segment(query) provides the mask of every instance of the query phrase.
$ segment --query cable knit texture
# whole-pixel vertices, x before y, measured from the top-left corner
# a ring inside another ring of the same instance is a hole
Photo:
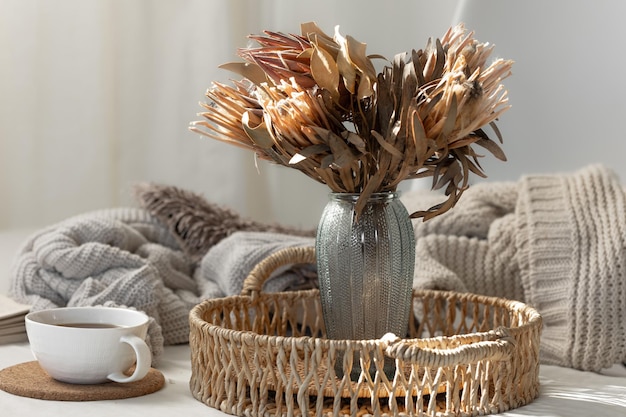
[[[417,249],[415,287],[465,291],[519,300],[534,306],[543,315],[544,327],[541,343],[541,362],[587,370],[598,371],[626,359],[626,220],[624,192],[614,174],[601,166],[590,166],[572,174],[527,176],[516,183],[481,184],[471,188],[452,211],[425,223],[416,223]]]
[[[191,309],[204,299],[237,294],[241,292],[244,280],[257,262],[275,251],[288,246],[313,245],[313,239],[280,234],[241,231],[232,233],[210,248],[199,266],[179,247],[177,238],[170,232],[169,228],[146,210],[135,208],[118,208],[80,215],[46,228],[32,235],[18,252],[12,268],[10,294],[15,300],[32,305],[32,311],[67,306],[123,306],[143,311],[151,317],[147,341],[157,362],[164,344],[187,343],[189,334],[188,315]],[[287,266],[269,279],[264,287],[266,291],[283,291],[293,287],[312,286],[308,266]]]

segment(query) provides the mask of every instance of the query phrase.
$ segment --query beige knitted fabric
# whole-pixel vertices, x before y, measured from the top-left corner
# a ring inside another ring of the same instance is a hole
[[[470,188],[452,211],[424,223],[416,223],[417,252],[415,287],[465,291],[520,300],[537,308],[544,320],[541,348],[541,362],[587,370],[598,371],[626,359],[626,201],[623,190],[617,178],[603,166],[591,166],[569,175],[528,176],[515,183],[480,184]]]

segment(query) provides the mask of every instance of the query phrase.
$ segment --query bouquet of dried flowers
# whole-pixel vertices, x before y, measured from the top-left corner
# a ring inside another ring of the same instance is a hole
[[[429,39],[425,49],[397,54],[390,62],[380,55],[366,55],[366,45],[349,36],[342,36],[336,27],[334,37],[325,34],[315,23],[301,24],[301,35],[266,31],[261,35],[250,36],[259,46],[239,49],[238,54],[246,62],[230,63],[221,66],[245,78],[230,85],[215,82],[207,92],[208,103],[202,103],[204,120],[191,123],[191,130],[212,138],[252,150],[259,158],[297,169],[336,192],[360,193],[356,209],[358,214],[371,193],[394,191],[404,179],[433,177],[432,189],[445,187],[446,201],[427,210],[413,213],[411,217],[428,219],[449,210],[468,186],[469,172],[485,177],[473,145],[480,146],[500,160],[507,160],[500,146],[482,129],[489,124],[501,143],[502,138],[494,122],[509,107],[507,93],[500,81],[511,74],[512,61],[499,59],[486,63],[494,46],[476,41],[462,24],[449,29],[440,41]],[[374,60],[386,62],[381,72],[376,72]]]

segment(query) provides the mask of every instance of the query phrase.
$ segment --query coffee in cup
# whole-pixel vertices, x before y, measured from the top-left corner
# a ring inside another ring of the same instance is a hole
[[[149,372],[151,364],[151,353],[145,341],[149,320],[148,316],[139,311],[123,308],[97,307],[63,307],[29,313],[26,317],[26,328],[32,352],[42,368],[53,378],[60,381],[77,384],[95,384],[111,381],[123,383],[140,380]],[[127,374],[134,363],[135,368],[131,375]]]

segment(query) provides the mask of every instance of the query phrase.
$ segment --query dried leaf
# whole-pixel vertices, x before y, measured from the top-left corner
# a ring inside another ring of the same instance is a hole
[[[354,192],[356,191],[354,182],[353,177],[354,179],[353,173],[352,166],[348,165],[350,166],[340,167],[337,171],[341,180],[341,182],[345,189],[350,192]]]
[[[418,166],[424,164],[426,160],[431,156],[431,152],[428,151],[429,146],[429,142],[427,138],[423,123],[417,110],[413,110],[410,122],[410,136],[413,140],[415,149],[416,159]]]
[[[489,123],[489,126],[492,128],[496,135],[500,143],[503,143],[503,139],[501,133],[499,129],[494,121],[493,121]]]
[[[309,34],[309,38],[312,45],[315,45],[321,49],[325,50],[327,52],[336,60],[339,51],[339,47],[335,41],[331,38],[327,37],[326,35],[322,36],[313,32],[312,34]],[[309,55],[309,57],[312,52],[312,47],[303,52],[303,57],[307,56],[307,50]]]
[[[317,168],[315,171],[319,177],[324,183],[328,185],[330,189],[334,192],[350,192],[346,189],[339,183],[335,180],[335,176],[333,171],[328,168]]]
[[[330,147],[328,145],[324,144],[316,144],[302,149],[300,153],[304,156],[308,157],[325,153],[330,151]]]
[[[259,147],[263,149],[271,148],[274,144],[274,140],[272,136],[268,130],[266,125],[264,121],[254,125],[250,123],[250,114],[247,112],[242,115],[242,126],[245,132],[253,143]]]
[[[235,73],[249,80],[254,84],[259,85],[264,82],[269,81],[265,73],[258,65],[246,62],[232,62],[220,65],[219,68],[227,70]]]
[[[345,36],[349,61],[355,66],[368,78],[375,79],[377,75],[374,66],[366,53],[366,44],[358,41],[350,35]]]
[[[457,175],[461,173],[461,168],[458,163],[455,163],[455,160],[450,159],[449,161],[451,162],[444,170],[444,174],[439,178],[437,182],[433,188],[438,189],[442,188],[447,182],[452,182]]]
[[[440,102],[443,97],[443,93],[440,93],[433,96],[429,96],[429,97],[425,104],[420,106],[419,104],[424,104],[418,100],[419,113],[422,120],[425,120],[426,118]]]
[[[411,65],[405,65],[402,74],[402,88],[400,94],[401,94],[400,109],[400,120],[404,121],[408,120],[410,111],[414,110],[414,104],[417,93],[418,82],[417,77],[414,71],[416,69]],[[406,123],[405,129],[409,129],[409,124]]]
[[[465,157],[464,159],[463,157],[463,163],[467,165],[468,169],[473,173],[483,178],[486,178],[486,176],[478,164],[471,161],[469,158]]]
[[[332,166],[335,166],[339,168],[343,168],[348,166],[354,162],[357,159],[356,156],[348,146],[344,143],[342,139],[337,136],[333,134],[334,135],[329,136],[328,141],[333,157],[333,161]]]
[[[336,102],[339,98],[339,80],[340,78],[337,64],[329,53],[322,49],[316,46],[314,46],[311,58],[311,73],[316,82],[320,87],[329,91]]]
[[[364,139],[360,136],[353,132],[349,131],[342,132],[342,138],[356,147],[356,149],[362,153],[367,153],[367,145]]]
[[[307,22],[301,24],[301,34],[306,37],[310,39],[312,35],[315,35],[319,40],[324,39],[329,42],[334,42],[332,38],[325,33],[315,22]]]
[[[386,141],[386,139],[379,133],[373,130],[370,133],[377,141],[385,151],[397,158],[401,159],[403,156],[402,152],[401,152],[392,145]]]
[[[395,106],[391,83],[390,77],[391,69],[379,75],[378,80],[377,114],[378,122],[381,134],[387,134],[390,128],[390,125],[393,124],[395,116]]]
[[[374,88],[370,79],[370,78],[366,77],[362,77],[359,82],[357,94],[357,98],[362,100],[367,98],[373,95],[374,91]]]
[[[419,52],[414,50],[412,52],[411,59],[412,65],[413,63],[415,73],[417,77],[418,85],[418,86],[422,86],[426,83],[423,72],[424,71],[423,66],[422,66],[420,61],[421,55],[421,49]]]
[[[443,126],[441,135],[444,137],[448,137],[454,129],[456,123],[457,113],[457,104],[456,95],[453,93],[447,114],[443,117],[445,117],[445,121]]]
[[[373,193],[378,191],[382,182],[382,175],[379,170],[366,184],[364,188],[361,190],[360,195],[355,206],[355,211],[357,214],[357,218],[358,218],[368,200]]]
[[[418,216],[414,214],[410,215],[411,218],[422,217],[424,222],[444,213],[452,208],[456,203],[458,199],[457,195],[451,194],[446,201],[441,204],[434,206],[423,214],[418,212]]]
[[[352,94],[356,94],[356,90],[357,72],[355,67],[351,63],[344,45],[343,44],[337,56],[337,66],[343,80],[344,85],[347,90]]]
[[[432,71],[431,80],[438,79],[442,77],[446,59],[445,53],[442,45],[439,39],[436,39],[436,61],[435,66]]]
[[[460,139],[456,140],[453,142],[449,143],[449,149],[454,149],[461,148],[467,146],[469,146],[478,141],[480,138],[473,136],[470,135]]]
[[[502,161],[506,161],[507,160],[506,156],[501,148],[499,147],[497,143],[487,138],[481,138],[476,141],[475,144],[480,146],[488,150],[493,156]]]
[[[470,162],[467,157],[463,156],[464,155],[458,156],[457,154],[457,159],[459,162],[461,166],[462,170],[462,174],[463,183],[461,187],[461,188],[469,186],[468,185],[468,181],[470,168],[469,165]]]
[[[424,52],[424,56],[426,57],[426,61],[423,65],[423,74],[425,82],[427,83],[433,80],[432,74],[436,64],[436,54],[432,42],[433,44],[432,38],[429,38]]]

